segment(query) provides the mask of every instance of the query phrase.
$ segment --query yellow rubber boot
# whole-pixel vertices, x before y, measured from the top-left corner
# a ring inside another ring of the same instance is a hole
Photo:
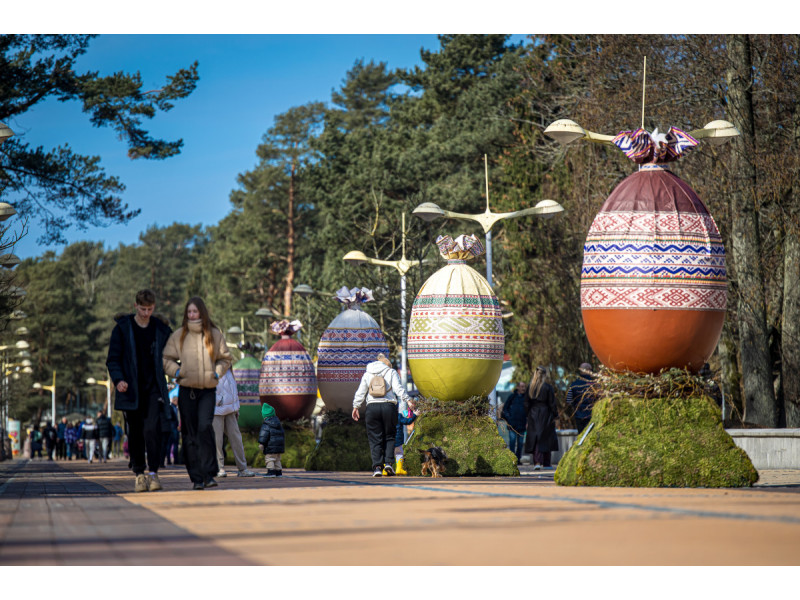
[[[397,475],[407,475],[407,472],[404,468],[404,458],[401,458],[397,459],[396,464],[395,471]]]

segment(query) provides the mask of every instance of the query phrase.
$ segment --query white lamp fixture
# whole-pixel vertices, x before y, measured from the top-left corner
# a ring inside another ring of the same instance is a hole
[[[559,119],[550,124],[544,131],[544,133],[561,144],[566,145],[587,136],[586,131],[579,125],[575,122],[569,119]]]

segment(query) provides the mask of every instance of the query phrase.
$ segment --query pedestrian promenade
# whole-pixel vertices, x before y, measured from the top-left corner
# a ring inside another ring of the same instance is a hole
[[[800,471],[764,471],[754,489],[566,488],[553,484],[553,471],[534,471],[525,467],[520,478],[374,478],[367,473],[324,473],[285,469],[282,479],[244,478],[228,475],[217,488],[193,491],[184,467],[169,467],[160,473],[164,491],[135,494],[125,459],[104,464],[19,460],[0,462],[0,565],[573,565],[800,565]]]

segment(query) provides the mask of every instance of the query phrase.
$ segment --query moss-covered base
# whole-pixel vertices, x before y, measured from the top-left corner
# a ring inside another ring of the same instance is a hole
[[[414,433],[404,448],[405,467],[409,475],[421,476],[421,450],[426,450],[432,446],[440,446],[448,456],[444,477],[464,476],[519,476],[515,455],[509,450],[498,432],[496,423],[488,416],[476,417],[465,419],[456,415],[440,414],[422,414],[416,421]]]
[[[324,424],[319,445],[309,455],[304,466],[307,471],[371,471],[372,465],[364,418],[358,422],[339,419]]]
[[[300,428],[292,428],[288,426],[284,428],[285,438],[285,451],[281,456],[282,467],[289,468],[303,468],[308,457],[314,449],[316,443],[314,433],[310,427]],[[265,468],[265,459],[258,447],[258,441],[259,429],[242,429],[241,431],[246,460],[249,468]],[[236,465],[229,442],[225,444],[225,465]]]
[[[685,398],[656,398],[644,400],[634,396],[619,394],[600,400],[593,408],[590,430],[581,444],[584,432],[579,433],[576,442],[560,460],[555,475],[555,482],[561,485],[651,487],[748,487],[757,481],[758,474],[745,452],[738,448],[723,428],[720,410],[708,396]]]

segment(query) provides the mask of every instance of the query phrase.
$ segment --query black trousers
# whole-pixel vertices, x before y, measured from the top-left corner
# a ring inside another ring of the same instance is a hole
[[[59,459],[66,459],[66,444],[65,439],[58,439],[56,443],[56,457]]]
[[[218,474],[215,436],[213,428],[214,409],[216,401],[216,392],[215,388],[205,389],[197,389],[180,386],[178,406],[181,419],[181,430],[185,464],[192,483],[202,483]]]
[[[130,457],[131,470],[137,475],[144,473],[146,468],[151,472],[157,473],[160,465],[161,432],[163,427],[162,421],[163,415],[163,404],[157,395],[151,395],[146,399],[140,399],[140,407],[134,411],[124,411],[128,428],[128,450]]]
[[[383,468],[385,464],[394,465],[394,445],[398,415],[397,404],[390,402],[375,402],[367,404],[365,413],[365,421],[373,468]]]

